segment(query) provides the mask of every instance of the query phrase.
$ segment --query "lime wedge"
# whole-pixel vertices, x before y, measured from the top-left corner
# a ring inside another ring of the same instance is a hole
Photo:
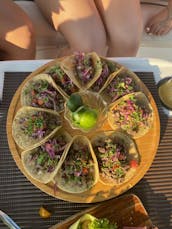
[[[88,129],[92,128],[96,125],[98,117],[97,111],[93,109],[88,109],[81,115],[80,120],[80,127],[84,129]]]
[[[80,106],[76,111],[72,113],[72,117],[75,123],[79,124],[80,122],[80,120],[82,116],[88,108],[85,106]]]
[[[73,112],[77,110],[79,107],[83,105],[83,102],[81,96],[78,94],[71,94],[71,95],[68,100],[66,104],[69,110]]]

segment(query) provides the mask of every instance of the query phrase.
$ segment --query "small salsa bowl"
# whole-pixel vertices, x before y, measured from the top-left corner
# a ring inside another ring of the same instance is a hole
[[[164,78],[158,82],[157,86],[158,88],[158,92],[161,103],[162,101],[163,106],[167,108],[167,109],[172,111],[172,77],[166,77]]]

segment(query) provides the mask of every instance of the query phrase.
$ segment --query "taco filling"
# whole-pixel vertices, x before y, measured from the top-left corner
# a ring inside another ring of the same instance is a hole
[[[110,75],[114,72],[118,70],[119,70],[119,68],[116,64],[109,61],[108,61],[101,59],[102,71],[100,76],[99,77],[92,86],[91,89],[96,92],[97,92],[103,87],[107,80]]]
[[[75,68],[76,74],[79,79],[83,84],[87,84],[92,79],[93,79],[95,72],[94,64],[92,59],[90,55],[85,55],[87,54],[79,52],[75,54]]]
[[[62,135],[55,138],[49,140],[45,143],[37,148],[33,149],[31,153],[28,156],[25,162],[27,165],[27,166],[32,168],[33,169],[32,173],[35,173],[40,175],[43,173],[52,173],[56,168],[61,158],[67,143],[63,135]]]
[[[136,87],[137,87],[135,80],[127,74],[122,74],[124,75],[119,75],[115,77],[114,78],[108,85],[105,90],[105,93],[111,98],[111,102],[113,102],[120,98],[121,97],[127,94],[129,94],[136,91]]]
[[[151,112],[145,105],[138,102],[136,97],[134,95],[130,95],[127,100],[123,100],[112,110],[114,119],[114,122],[123,129],[130,132],[137,133],[142,129],[149,127],[149,120],[150,120],[152,116]]]
[[[90,214],[86,213],[87,214],[82,215],[78,220],[69,227],[69,229],[117,229],[117,224],[115,223],[112,224],[107,218],[97,218],[94,216]]]
[[[52,77],[56,84],[60,86],[66,93],[67,95],[71,95],[73,93],[78,91],[78,89],[76,85],[74,84],[70,78],[63,70],[59,65],[54,65],[56,66],[52,66],[47,73]]]
[[[72,188],[70,189],[75,189],[75,186],[84,190],[89,188],[90,187],[91,187],[94,182],[94,175],[95,173],[93,164],[93,160],[91,156],[90,151],[87,145],[82,143],[78,143],[76,144],[72,144],[72,145],[69,150],[66,158],[61,168],[61,176],[63,181],[62,185],[68,186]]]
[[[19,120],[20,126],[20,128],[23,133],[24,134],[34,139],[41,139],[48,135],[58,126],[60,126],[61,123],[59,118],[55,118],[53,114],[39,111],[38,111],[33,114],[25,117],[21,117]]]
[[[125,143],[120,142],[116,139],[107,138],[103,141],[101,140],[97,142],[96,146],[94,146],[94,148],[97,158],[100,172],[102,177],[106,178],[110,180],[113,180],[119,183],[123,182],[128,171],[133,165],[137,166],[137,162],[136,159],[134,164],[132,159],[130,162],[128,149]]]
[[[45,80],[36,80],[38,81],[33,81],[29,87],[24,91],[24,95],[27,96],[28,96],[30,106],[37,107],[46,108],[58,111],[62,111],[64,108],[64,99],[62,95],[47,81]]]

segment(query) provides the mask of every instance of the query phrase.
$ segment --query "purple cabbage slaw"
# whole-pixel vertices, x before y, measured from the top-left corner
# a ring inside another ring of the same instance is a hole
[[[58,112],[63,110],[64,108],[64,99],[62,95],[46,80],[39,80],[31,82],[30,86],[23,92],[29,97],[30,103],[30,105],[34,107],[37,107],[50,109],[58,111]]]
[[[41,171],[47,172],[48,173],[52,173],[56,168],[61,158],[66,146],[67,142],[66,136],[62,134],[58,136],[48,140],[47,142],[36,148],[32,150],[31,154],[29,154],[28,163],[30,166],[34,167],[35,172],[38,173]]]
[[[90,187],[94,182],[94,176],[93,174],[95,173],[93,163],[93,159],[92,159],[90,151],[87,145],[80,143],[76,143],[78,144],[73,143],[69,149],[68,153],[61,167],[61,171],[64,184],[68,184],[72,187]]]
[[[118,140],[120,139],[113,139],[109,137],[110,138],[103,139],[99,139],[94,145],[93,143],[93,148],[97,158],[100,172],[102,176],[102,177],[110,179],[111,181],[113,180],[119,183],[123,181],[127,172],[130,168],[130,162],[128,159],[128,150],[124,142],[123,144]]]
[[[40,111],[36,111],[35,113],[31,115],[27,114],[27,116],[23,117],[20,118],[19,121],[21,131],[26,135],[34,139],[41,139],[43,138],[52,132],[56,127],[61,125],[61,121],[58,116],[56,116],[53,114],[45,112]]]
[[[57,85],[58,85],[65,91],[67,95],[71,95],[73,93],[78,91],[78,88],[77,87],[70,78],[63,70],[59,65],[55,65],[53,66],[49,69],[47,73],[50,75]]]
[[[90,55],[88,55],[83,52],[78,52],[74,54],[74,58],[75,62],[74,64],[75,66],[75,70],[78,77],[82,83],[83,84],[87,84],[92,79],[93,79],[95,72],[95,68],[93,62],[93,61]]]
[[[111,98],[111,102],[113,102],[120,98],[121,97],[127,94],[129,94],[137,91],[137,86],[135,81],[129,74],[125,73],[126,74],[120,74],[114,77],[113,79],[108,85],[105,89],[105,93]]]
[[[127,131],[131,131],[136,133],[145,128],[148,126],[149,126],[149,118],[151,117],[151,113],[148,109],[142,102],[142,105],[140,101],[140,104],[137,99],[134,95],[130,95],[128,99],[124,101],[124,100],[118,103],[118,105],[112,110],[114,118],[114,122],[118,125],[123,129]]]
[[[100,76],[99,77],[91,87],[92,90],[96,92],[97,92],[103,87],[106,82],[108,78],[112,73],[117,71],[118,69],[119,71],[119,68],[117,64],[109,61],[107,61],[103,59],[101,59],[102,71]]]

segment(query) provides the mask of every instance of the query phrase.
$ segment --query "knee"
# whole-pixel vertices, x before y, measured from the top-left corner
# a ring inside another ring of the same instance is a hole
[[[19,27],[14,30],[10,31],[6,34],[6,36],[4,42],[4,48],[3,46],[4,54],[4,59],[34,59],[35,57],[36,44],[35,40],[35,36],[33,28],[30,24],[26,24]]]
[[[83,47],[82,47],[85,52],[89,52],[94,51],[98,54],[101,55],[106,56],[107,48],[107,44],[106,37],[105,33],[98,33],[92,36],[90,36],[90,39],[86,39],[86,41],[84,41]]]
[[[31,46],[31,45],[35,44],[35,33],[33,25],[30,21],[29,23],[26,23],[23,28],[24,29],[24,33],[23,34],[25,35],[23,40],[27,41],[25,43],[26,48]]]
[[[36,47],[36,37],[34,28],[32,24],[30,23],[28,24],[26,24],[24,30],[25,28],[25,34],[24,45],[27,52],[31,59],[33,59],[35,57]]]
[[[35,33],[33,25],[31,21],[25,21],[25,23],[20,27],[15,30],[17,31],[12,31],[11,39],[13,40],[14,35],[16,39],[13,41],[16,47],[20,48],[24,50],[25,50],[25,52],[29,54],[32,50],[33,53],[35,50],[36,42]]]
[[[105,56],[107,52],[107,45],[106,36],[105,32],[100,32],[96,33],[94,32],[92,33],[86,34],[86,36],[78,38],[76,40],[71,42],[69,39],[69,45],[71,49],[71,50],[76,51],[90,52],[95,51],[97,54]]]
[[[115,40],[110,42],[109,45],[108,56],[114,56],[125,57],[129,56],[132,57],[136,56],[140,45],[140,43],[139,39],[127,39],[123,40],[125,39],[121,39],[119,40]]]
[[[1,42],[1,48],[2,50],[1,55],[1,59],[7,60],[8,59],[34,59],[35,57],[35,52],[36,46],[34,29],[32,24],[31,22],[27,20],[28,21],[24,21],[21,23],[15,24],[12,29],[9,29],[9,28],[4,31],[3,32],[3,38]]]

